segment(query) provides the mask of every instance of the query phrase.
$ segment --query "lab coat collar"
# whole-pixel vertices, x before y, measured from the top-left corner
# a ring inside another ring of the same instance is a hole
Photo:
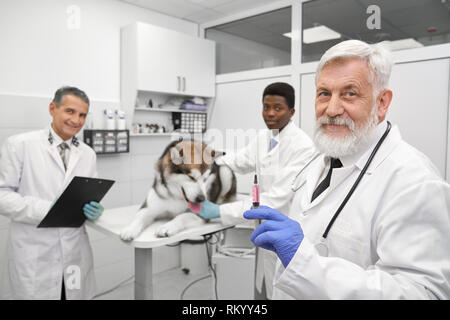
[[[377,126],[370,134],[369,138],[364,146],[354,154],[346,156],[339,157],[340,161],[341,161],[344,167],[350,166],[356,164],[359,169],[363,169],[359,166],[361,158],[365,158],[367,159],[374,148],[385,131],[388,122],[384,121],[377,125]]]
[[[48,141],[51,144],[55,143],[56,147],[57,146],[63,142],[65,142],[71,150],[72,148],[73,150],[72,145],[78,148],[79,144],[78,137],[74,136],[70,138],[65,141],[63,141],[61,137],[55,132],[51,124],[45,129],[49,132]]]
[[[47,144],[47,150],[50,154],[52,158],[58,166],[65,174],[66,177],[70,176],[71,173],[75,167],[77,163],[80,158],[80,152],[79,148],[73,148],[70,146],[74,143],[72,138],[72,143],[70,143],[70,139],[65,142],[69,145],[70,149],[70,153],[69,162],[67,166],[67,170],[66,171],[57,147],[63,141],[54,131],[50,125],[44,129],[43,134],[43,138]],[[49,142],[49,131],[51,135],[52,133],[53,143]]]
[[[366,144],[366,147],[362,148],[356,153],[352,155],[341,157],[339,158],[342,163],[344,167],[352,166],[354,165],[360,170],[362,170],[375,147],[383,135],[387,127],[387,121],[383,120],[375,129],[371,134],[371,136]],[[367,170],[366,173],[371,174],[380,162],[379,161],[385,158],[387,154],[385,154],[387,150],[385,146],[388,142],[387,141],[390,136],[395,136],[395,140],[401,140],[400,134],[398,130],[397,126],[395,126],[395,130],[392,128],[386,139],[382,144],[379,149],[376,156]]]
[[[349,157],[345,157],[342,161],[344,168],[334,168],[329,187],[311,203],[310,199],[315,188],[318,184],[323,171],[324,170],[329,167],[329,157],[322,155],[319,157],[311,167],[306,182],[306,197],[303,198],[302,206],[306,211],[312,208],[318,204],[331,192],[351,174],[355,168],[362,170],[374,148],[385,131],[387,124],[386,120],[379,124],[372,135],[370,142],[366,148],[358,154]],[[382,144],[368,169],[367,168],[366,174],[372,174],[375,169],[383,162],[401,140],[401,136],[398,128],[395,124],[391,129],[388,135]]]
[[[368,174],[372,174],[374,171],[388,156],[402,140],[400,132],[397,125],[393,125],[389,133],[377,152],[372,162],[366,172]],[[375,143],[364,155],[356,164],[358,168],[362,169],[366,163],[378,140]],[[383,128],[380,138],[384,132],[385,128]]]
[[[294,129],[295,126],[291,119],[288,123],[281,131],[273,130],[269,130],[270,132],[270,139],[274,139],[279,143],[285,136],[289,136],[290,132]],[[276,132],[274,135],[274,131]]]
[[[320,202],[319,200],[323,198],[323,193],[311,203],[311,199],[315,188],[318,184],[322,173],[326,166],[328,161],[326,156],[322,154],[319,158],[312,163],[311,167],[308,171],[307,175],[305,176],[306,182],[305,186],[306,190],[306,195],[307,196],[303,197],[302,206],[306,212]]]

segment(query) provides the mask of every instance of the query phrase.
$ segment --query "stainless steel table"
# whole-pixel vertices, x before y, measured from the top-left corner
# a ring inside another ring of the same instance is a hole
[[[133,241],[129,242],[125,242],[121,240],[119,235],[121,230],[131,222],[138,210],[139,205],[135,205],[105,210],[101,217],[96,222],[87,221],[86,224],[96,230],[134,247],[135,255],[135,299],[140,300],[153,299],[152,262],[152,249],[158,247],[171,244],[194,237],[213,233],[233,227],[233,225],[225,225],[221,224],[219,219],[212,220],[208,223],[198,227],[187,229],[171,237],[163,238],[156,237],[155,232],[157,228],[169,220],[162,220],[156,221],[145,230],[144,230],[140,236]]]

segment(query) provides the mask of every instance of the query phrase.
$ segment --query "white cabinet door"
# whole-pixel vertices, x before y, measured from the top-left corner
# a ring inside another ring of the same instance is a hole
[[[197,96],[213,97],[215,93],[215,44],[213,41],[197,38],[182,34],[178,32],[155,26],[142,23],[137,23],[137,60],[138,89],[140,90]]]
[[[155,26],[139,23],[137,25],[137,57],[138,61],[137,65],[138,89],[141,90],[171,93],[176,93],[180,91],[181,87],[181,82],[179,53],[178,42],[180,36],[178,32]]]
[[[179,51],[180,55],[182,82],[182,90],[184,94],[188,95],[208,97],[213,97],[215,94],[215,44],[213,41],[185,36],[184,35],[182,40],[177,43],[180,45]]]

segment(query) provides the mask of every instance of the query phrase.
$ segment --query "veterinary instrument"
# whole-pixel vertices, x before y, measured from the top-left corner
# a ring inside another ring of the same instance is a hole
[[[254,179],[254,183],[252,189],[252,204],[254,209],[259,207],[259,201],[260,199],[259,194],[259,186],[258,182],[257,175],[255,172]]]

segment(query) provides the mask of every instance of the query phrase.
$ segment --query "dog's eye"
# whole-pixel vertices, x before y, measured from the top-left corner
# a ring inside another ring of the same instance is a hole
[[[190,176],[188,176],[192,181],[196,181],[196,179],[194,177]]]

